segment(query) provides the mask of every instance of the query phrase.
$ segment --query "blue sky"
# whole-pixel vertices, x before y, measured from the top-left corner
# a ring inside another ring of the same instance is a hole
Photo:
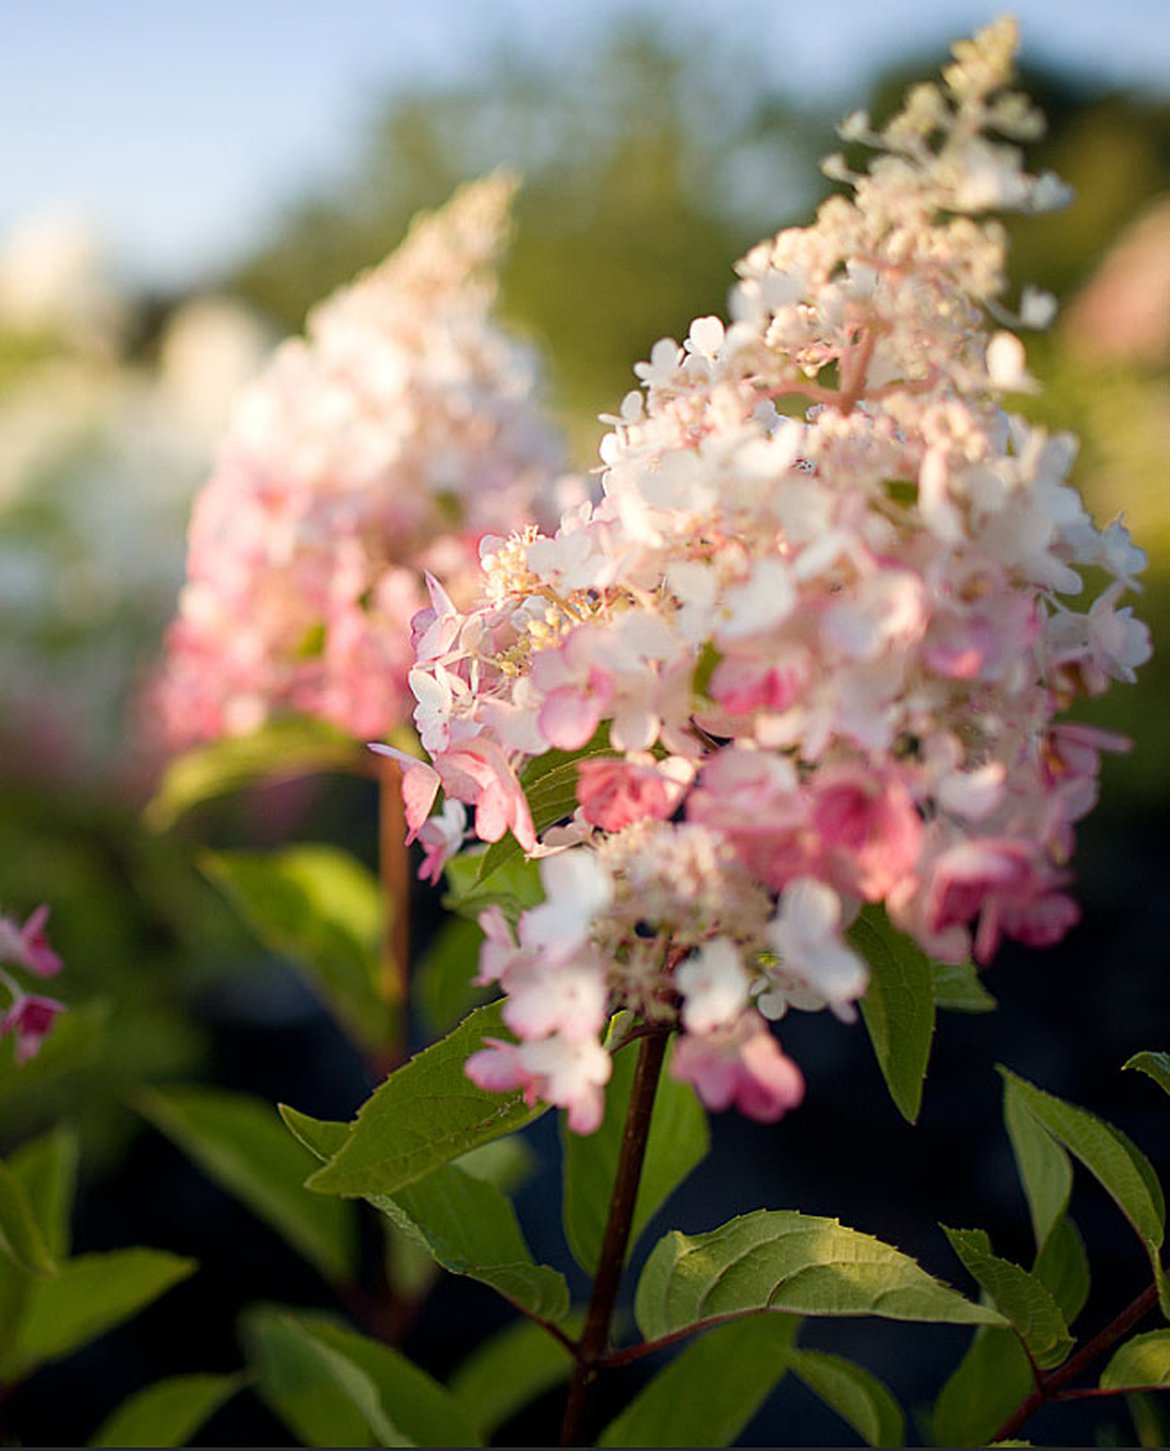
[[[42,0],[10,10],[0,62],[0,235],[29,214],[64,210],[90,219],[126,280],[165,286],[194,282],[245,249],[286,198],[346,167],[380,98],[398,86],[471,74],[484,51],[508,35],[533,52],[564,55],[614,19],[660,13],[671,29],[733,22],[766,60],[779,88],[799,96],[817,96],[846,111],[859,97],[867,71],[898,56],[938,46],[1010,8],[1020,19],[1027,54],[1114,82],[1170,95],[1170,7],[1162,0],[1020,0],[1013,6],[964,0],[837,0],[828,8],[782,0],[454,0],[336,0],[330,5],[299,0],[206,0],[198,6],[170,0]]]

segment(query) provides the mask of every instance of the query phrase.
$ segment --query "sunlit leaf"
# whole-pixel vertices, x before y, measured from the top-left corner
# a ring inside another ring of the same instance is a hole
[[[892,927],[882,910],[866,906],[847,933],[851,943],[870,966],[870,984],[859,1005],[882,1073],[896,1107],[910,1123],[917,1121],[935,1024],[934,980],[930,961],[917,945]]]
[[[914,1260],[880,1241],[828,1219],[787,1211],[759,1211],[733,1220],[711,1233],[689,1236],[674,1232],[661,1239],[650,1255],[636,1290],[635,1315],[646,1339],[657,1339],[720,1316],[767,1310],[819,1316],[875,1315],[883,1318],[961,1324],[1003,1324],[997,1311],[971,1302],[923,1270]]]
[[[475,923],[485,908],[498,905],[508,920],[515,922],[521,913],[544,900],[544,891],[539,872],[539,862],[525,857],[517,848],[516,852],[494,868],[486,880],[480,880],[480,870],[486,854],[481,852],[462,854],[453,858],[446,866],[446,878],[449,889],[443,900],[444,905],[459,916]]]
[[[393,1010],[379,992],[379,955],[384,907],[382,892],[374,876],[351,855],[332,846],[307,844],[269,853],[236,851],[200,854],[200,868],[223,890],[265,946],[294,962],[355,1041],[372,1051],[385,1046],[394,1022]]]
[[[222,1404],[240,1389],[245,1380],[238,1375],[189,1374],[158,1381],[130,1397],[114,1410],[89,1442],[92,1447],[130,1448],[149,1447],[182,1447],[190,1444],[194,1435]]]
[[[1100,1376],[1100,1387],[1108,1389],[1170,1385],[1170,1330],[1157,1330],[1134,1337],[1119,1347]]]
[[[288,779],[325,770],[360,771],[366,770],[364,747],[338,728],[311,717],[287,717],[271,721],[247,736],[229,736],[187,752],[171,762],[145,812],[145,821],[154,830],[167,830],[187,812],[206,801],[264,780]]]
[[[790,1352],[798,1321],[789,1316],[763,1316],[712,1329],[687,1347],[659,1372],[602,1432],[597,1444],[602,1447],[653,1447],[668,1446],[719,1447],[732,1445],[788,1368]]]
[[[1040,1279],[1012,1262],[993,1253],[988,1235],[984,1231],[951,1229],[944,1226],[944,1231],[957,1255],[988,1296],[995,1307],[1012,1325],[1024,1343],[1036,1365],[1043,1369],[1054,1368],[1066,1359],[1074,1343],[1055,1299]]]
[[[142,1091],[134,1101],[155,1126],[188,1154],[213,1180],[242,1201],[333,1283],[351,1282],[355,1274],[357,1225],[352,1207],[340,1201],[311,1194],[302,1187],[316,1160],[289,1135],[270,1105],[243,1094],[200,1086]]]
[[[563,1169],[564,1173],[563,1221],[566,1237],[577,1262],[591,1274],[599,1259],[621,1145],[638,1052],[632,1044],[614,1055],[613,1075],[606,1091],[605,1118],[600,1128],[589,1136],[571,1133],[562,1120]],[[709,1151],[708,1119],[691,1086],[673,1079],[667,1070],[659,1079],[630,1238],[631,1252],[650,1218]]]
[[[503,1033],[499,1002],[473,1011],[456,1030],[397,1070],[364,1105],[348,1137],[336,1155],[306,1182],[316,1191],[351,1196],[392,1194],[483,1143],[499,1138],[529,1123],[548,1108],[541,1102],[528,1107],[520,1093],[492,1093],[475,1087],[463,1070],[468,1056],[481,1047],[484,1038]]]

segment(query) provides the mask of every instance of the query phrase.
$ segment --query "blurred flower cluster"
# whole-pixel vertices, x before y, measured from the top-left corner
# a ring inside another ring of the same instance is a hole
[[[509,831],[541,863],[545,902],[521,914],[516,936],[498,908],[487,912],[479,979],[505,988],[504,1020],[520,1042],[492,1044],[468,1063],[475,1081],[564,1105],[578,1132],[600,1123],[610,1060],[599,1038],[616,1006],[683,1031],[671,1067],[709,1104],[772,1120],[800,1100],[803,1081],[766,1026],[792,1006],[852,1016],[868,974],[846,933],[862,904],[878,904],[935,959],[987,963],[1004,936],[1037,946],[1058,942],[1079,914],[1067,889],[1075,823],[1094,805],[1100,755],[1125,741],[1057,718],[1078,698],[1127,680],[1150,655],[1148,631],[1121,602],[1146,562],[1120,521],[1099,530],[1066,480],[1076,445],[1003,410],[1004,394],[1035,391],[1015,328],[1048,325],[1053,299],[1027,288],[1014,314],[1005,303],[1005,229],[988,213],[1049,210],[1068,199],[1057,178],[1025,172],[1018,144],[1040,134],[1042,118],[1010,85],[1016,28],[1004,20],[959,46],[940,86],[918,86],[884,130],[854,114],[841,133],[878,153],[864,174],[831,157],[825,168],[848,189],[823,203],[813,227],[783,231],[740,262],[729,322],[698,318],[683,344],[658,342],[603,445],[604,500],[568,510],[551,536],[532,528],[483,542],[483,592],[470,611],[432,581],[431,606],[416,619],[415,720],[432,764],[403,759],[408,817],[433,876],[464,840],[467,805],[479,840],[495,843]],[[527,766],[578,751],[573,822],[539,833],[525,788]],[[427,821],[441,787],[444,813]]]
[[[462,188],[442,210],[416,219],[406,240],[385,262],[314,309],[304,339],[288,340],[240,401],[212,477],[198,499],[190,528],[188,575],[154,701],[161,729],[171,745],[249,732],[283,709],[323,718],[358,736],[385,733],[408,715],[406,676],[412,662],[409,621],[424,602],[420,570],[439,570],[464,605],[473,599],[480,537],[519,521],[555,519],[554,488],[563,469],[561,446],[537,406],[535,358],[494,320],[495,270],[506,238],[514,181],[499,174]]]

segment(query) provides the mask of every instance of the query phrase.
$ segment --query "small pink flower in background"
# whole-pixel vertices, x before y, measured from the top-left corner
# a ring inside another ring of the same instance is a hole
[[[22,926],[0,915],[0,963],[8,963],[22,967],[42,977],[54,976],[62,969],[61,957],[49,946],[44,928],[49,915],[49,906],[43,905],[35,909]]]
[[[0,1020],[0,1038],[12,1033],[15,1040],[15,1062],[20,1065],[34,1058],[38,1053],[57,1016],[67,1008],[64,1003],[38,995],[24,995],[17,999]]]
[[[31,972],[42,977],[56,975],[62,968],[61,959],[49,945],[45,932],[49,909],[42,905],[33,911],[23,925],[4,915],[0,915],[0,985],[10,994],[10,1004],[0,1018],[0,1039],[11,1034],[15,1040],[15,1063],[23,1064],[35,1056],[58,1015],[66,1009],[65,1004],[44,996],[26,993],[17,981],[4,969],[5,965]]]

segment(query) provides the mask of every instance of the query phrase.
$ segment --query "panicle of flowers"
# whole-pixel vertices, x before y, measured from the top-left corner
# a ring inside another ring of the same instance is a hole
[[[600,1037],[616,1007],[681,1031],[671,1067],[710,1104],[773,1120],[801,1099],[802,1078],[766,1025],[790,1009],[828,1009],[850,1020],[868,971],[846,934],[862,904],[875,904],[937,960],[989,962],[1004,937],[1039,946],[1058,942],[1079,915],[1068,885],[1075,824],[1095,803],[1100,754],[1128,744],[1110,733],[1057,719],[1074,700],[1128,680],[1151,653],[1147,629],[1120,603],[1146,562],[1120,522],[1097,529],[1067,479],[1076,446],[1004,410],[1004,395],[1033,389],[1021,341],[1006,328],[1005,233],[994,212],[1048,208],[1066,199],[1053,177],[1029,175],[1012,140],[1035,135],[1040,121],[1026,100],[1009,90],[1015,26],[1002,20],[956,49],[941,86],[920,86],[881,132],[856,115],[843,130],[877,152],[866,173],[829,162],[848,189],[824,202],[812,227],[782,231],[740,262],[728,322],[700,317],[682,343],[658,341],[602,445],[604,498],[566,513],[556,533],[485,541],[482,601],[467,613],[437,599],[417,630],[416,721],[432,762],[409,765],[405,787],[411,830],[428,833],[432,874],[458,845],[464,804],[482,842],[512,833],[540,863],[546,900],[509,925],[498,910],[487,913],[480,979],[505,989],[504,1020],[519,1042],[489,1044],[467,1064],[475,1081],[564,1105],[580,1132],[599,1123],[610,1064]],[[521,772],[548,752],[582,751],[573,818],[550,829],[526,798]],[[1029,289],[1015,323],[1046,323],[1052,302]],[[448,828],[442,840],[424,821],[442,787]]]
[[[15,1045],[15,1062],[21,1064],[35,1057],[59,1013],[65,1010],[65,1005],[57,1000],[38,994],[28,993],[5,968],[18,968],[39,977],[52,977],[62,969],[61,959],[49,944],[45,931],[49,908],[41,905],[21,924],[4,914],[0,914],[0,987],[7,991],[10,1001],[0,1017],[0,1039],[12,1034]]]
[[[524,520],[555,521],[554,486],[562,466],[561,445],[535,405],[535,358],[494,320],[495,272],[507,235],[514,180],[498,173],[460,189],[441,210],[416,218],[405,241],[384,263],[333,295],[309,314],[306,337],[285,341],[264,373],[242,396],[210,480],[197,500],[190,527],[188,577],[167,641],[167,658],[150,706],[171,746],[251,731],[282,709],[324,718],[360,737],[383,734],[409,715],[410,619],[425,604],[422,571],[441,573],[454,599],[469,604],[478,585],[477,544],[483,533]]]

